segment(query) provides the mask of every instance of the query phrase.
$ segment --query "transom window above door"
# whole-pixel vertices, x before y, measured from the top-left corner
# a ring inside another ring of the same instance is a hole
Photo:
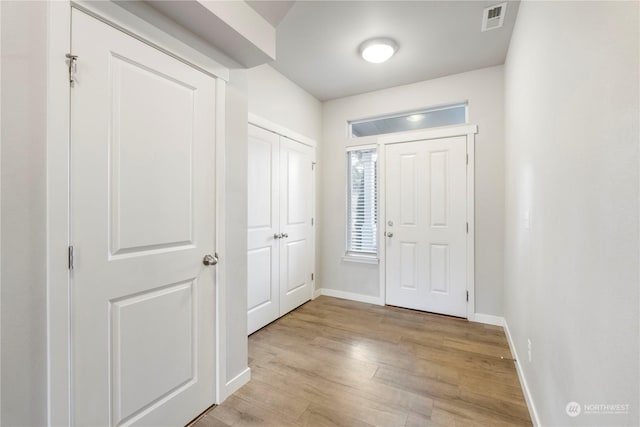
[[[450,105],[423,109],[392,115],[353,121],[349,122],[349,134],[351,138],[357,138],[399,132],[446,126],[462,124],[467,123],[467,102]]]

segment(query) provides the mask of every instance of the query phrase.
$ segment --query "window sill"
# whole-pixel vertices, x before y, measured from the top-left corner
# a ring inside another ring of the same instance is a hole
[[[347,254],[342,257],[342,261],[349,262],[369,264],[373,264],[375,265],[379,264],[379,260],[377,256],[369,255],[363,255]]]

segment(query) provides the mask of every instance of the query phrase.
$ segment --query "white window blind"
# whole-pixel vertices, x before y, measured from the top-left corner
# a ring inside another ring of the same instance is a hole
[[[347,230],[347,254],[377,255],[377,175],[376,168],[377,154],[376,149],[362,149],[348,152],[348,207]]]

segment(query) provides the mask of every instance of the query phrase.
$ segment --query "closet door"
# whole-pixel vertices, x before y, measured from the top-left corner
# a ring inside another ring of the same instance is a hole
[[[248,334],[252,333],[280,316],[279,291],[279,205],[278,201],[279,181],[278,167],[279,163],[279,136],[249,124],[248,158]]]
[[[74,264],[70,274],[70,320],[71,418],[76,426],[183,426],[215,401],[215,270],[202,259],[215,252],[215,129],[215,79],[115,28],[74,8],[72,12],[72,52],[79,56],[78,77],[70,93],[71,102],[70,155],[70,234],[75,250]]]
[[[312,171],[312,148],[284,137],[280,137],[280,231],[282,235],[280,242],[280,315],[283,315],[311,299],[312,285],[311,276],[313,251],[312,244],[312,228],[311,224],[313,192]]]

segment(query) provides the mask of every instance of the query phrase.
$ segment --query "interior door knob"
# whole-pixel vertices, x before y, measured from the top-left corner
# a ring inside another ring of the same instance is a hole
[[[274,233],[273,238],[276,239],[280,239],[281,237],[282,236],[276,233]]]
[[[281,237],[286,238],[288,238],[289,237],[287,233],[283,233],[282,232]]]
[[[386,236],[390,238],[393,237],[393,232],[389,232],[385,233]]]
[[[204,256],[203,260],[203,264],[206,266],[216,265],[218,263],[218,259],[217,256],[216,256],[208,254]]]

